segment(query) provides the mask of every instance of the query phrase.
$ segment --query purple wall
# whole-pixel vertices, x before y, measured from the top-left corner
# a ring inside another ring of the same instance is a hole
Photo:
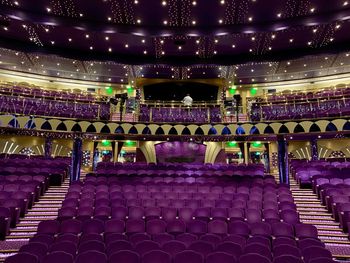
[[[157,163],[204,163],[206,149],[206,145],[202,144],[199,144],[191,142],[166,142],[155,145],[156,156],[157,158]]]

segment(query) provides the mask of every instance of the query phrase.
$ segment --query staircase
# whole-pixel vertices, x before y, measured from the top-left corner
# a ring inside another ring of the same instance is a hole
[[[20,221],[15,228],[10,230],[10,234],[6,237],[5,241],[0,241],[0,262],[5,260],[5,258],[12,255],[16,253],[21,246],[27,243],[30,238],[36,234],[38,224],[42,221],[56,219],[57,217],[58,211],[64,198],[69,186],[69,179],[60,186],[50,186],[43,196],[40,197],[38,202],[35,203],[32,208],[28,210],[28,212],[25,217],[20,219]]]
[[[347,234],[344,233],[337,222],[332,218],[332,214],[327,211],[326,207],[322,205],[316,194],[313,193],[312,189],[301,189],[295,180],[291,179],[290,183],[290,187],[302,222],[306,224],[311,224],[317,227],[318,231],[319,238],[326,244],[326,248],[330,250],[335,258],[341,260],[350,260],[350,242]]]

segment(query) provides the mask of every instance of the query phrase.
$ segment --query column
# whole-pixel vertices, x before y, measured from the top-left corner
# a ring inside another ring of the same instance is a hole
[[[45,138],[44,151],[44,155],[46,159],[51,158],[52,152],[52,138],[48,137]]]
[[[246,142],[244,144],[244,160],[245,164],[249,164],[249,158],[250,160],[249,155],[250,154],[249,151],[250,143]]]
[[[244,147],[245,143],[241,142],[239,143],[238,143],[241,153],[241,158],[242,156],[244,161],[245,159],[245,145]],[[245,161],[244,162],[245,164]]]
[[[319,159],[318,152],[318,140],[316,138],[312,138],[310,141],[311,153],[311,160],[315,161]]]
[[[92,160],[93,171],[95,171],[97,166],[99,156],[99,152],[97,148],[98,144],[98,141],[94,141],[93,146],[93,162]]]
[[[72,158],[71,170],[70,177],[70,181],[78,181],[80,178],[80,174],[82,155],[82,139],[78,137],[76,138],[75,138],[73,143]]]
[[[112,152],[112,162],[116,162],[118,157],[119,156],[116,156],[115,152],[116,146],[116,142],[114,141],[111,142]]]
[[[280,182],[282,183],[289,184],[289,176],[288,157],[288,143],[284,138],[282,135],[281,137],[279,137],[277,142],[278,144],[278,160],[279,174]]]
[[[271,172],[270,165],[270,143],[266,143],[264,144],[265,148],[265,168],[267,173],[270,173]]]

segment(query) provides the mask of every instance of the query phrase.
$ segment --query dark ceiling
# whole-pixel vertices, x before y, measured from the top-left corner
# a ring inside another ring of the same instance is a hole
[[[348,53],[350,41],[350,1],[337,0],[286,0],[41,0],[0,0],[0,68],[29,72],[51,76],[121,83],[127,83],[131,78],[142,77],[176,79],[199,78],[226,78],[240,84],[305,78],[349,72],[350,59]]]

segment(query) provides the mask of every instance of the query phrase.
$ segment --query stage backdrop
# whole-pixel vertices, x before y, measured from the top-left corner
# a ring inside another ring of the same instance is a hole
[[[167,142],[156,144],[155,147],[156,155],[157,159],[157,163],[202,163],[203,165],[205,159],[206,145],[202,144],[199,144],[191,142],[181,142],[175,141],[177,142]]]

